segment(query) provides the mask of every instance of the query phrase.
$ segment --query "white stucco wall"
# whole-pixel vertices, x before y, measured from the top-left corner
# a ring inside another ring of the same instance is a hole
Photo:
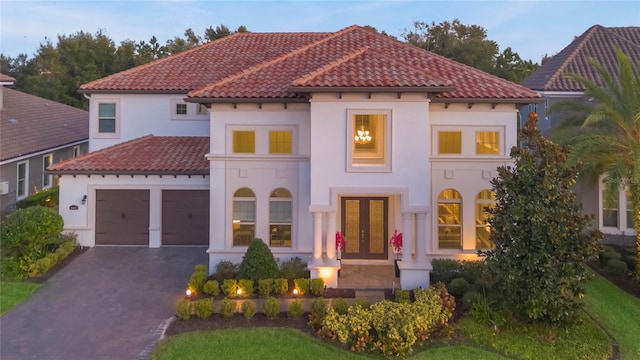
[[[196,104],[187,104],[189,115],[179,116],[173,115],[175,103],[181,102],[187,95],[170,94],[92,94],[90,102],[90,151],[94,151],[126,141],[150,134],[158,136],[207,136],[209,132],[209,116],[196,114]],[[119,130],[116,136],[97,134],[98,104],[102,102],[116,102],[116,126]]]
[[[162,211],[162,190],[207,190],[209,186],[208,176],[176,176],[163,176],[151,175],[147,177],[143,176],[136,176],[94,175],[90,176],[82,175],[75,176],[64,175],[60,177],[60,194],[59,213],[63,218],[65,231],[77,234],[79,245],[84,246],[95,246],[95,226],[96,190],[138,189],[150,190],[150,212],[149,247],[159,247],[162,243],[161,235]],[[86,204],[82,204],[82,199],[86,194],[87,198]],[[78,210],[73,210],[76,206]]]

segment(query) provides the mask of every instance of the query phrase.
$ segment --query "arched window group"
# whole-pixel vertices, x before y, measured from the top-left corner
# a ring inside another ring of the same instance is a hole
[[[439,249],[462,249],[463,233],[462,221],[463,207],[463,200],[459,192],[454,189],[444,189],[438,196],[438,215],[437,222],[438,244]],[[482,190],[477,195],[475,199],[475,227],[476,249],[484,249],[492,247],[489,237],[489,229],[487,221],[487,213],[486,209],[495,205],[495,194],[490,190]]]
[[[287,189],[281,188],[277,188],[271,192],[269,199],[269,226],[268,230],[269,237],[267,242],[272,247],[291,247],[292,221],[292,195]],[[233,246],[248,246],[252,240],[256,238],[256,195],[250,188],[240,188],[234,193],[233,204],[232,226],[233,232]]]

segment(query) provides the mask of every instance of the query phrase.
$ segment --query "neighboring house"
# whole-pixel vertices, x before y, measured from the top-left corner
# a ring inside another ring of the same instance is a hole
[[[509,149],[517,144],[518,106],[540,101],[539,93],[356,25],[334,33],[240,33],[83,85],[79,90],[90,98],[91,127],[90,154],[51,167],[60,177],[61,194],[60,209],[67,230],[76,232],[82,245],[140,245],[152,247],[171,245],[208,245],[210,273],[221,260],[240,262],[251,239],[262,238],[279,260],[297,256],[309,261],[312,277],[322,277],[329,287],[336,287],[339,262],[376,265],[392,264],[395,257],[388,242],[395,228],[403,233],[404,245],[401,257],[401,286],[408,289],[429,285],[430,260],[437,257],[476,258],[477,249],[488,246],[484,207],[492,202],[490,179],[496,176],[496,166],[510,164]],[[336,254],[335,232],[342,231],[348,241],[342,254]]]
[[[584,92],[582,85],[567,78],[567,74],[576,74],[602,85],[601,79],[586,59],[593,58],[605,67],[609,73],[617,73],[617,60],[614,48],[619,48],[632,59],[636,66],[640,66],[640,27],[605,27],[595,24],[549,60],[523,81],[522,85],[540,92],[544,99],[543,103],[530,105],[522,108],[522,119],[526,119],[529,111],[535,111],[540,115],[539,128],[549,135],[561,120],[563,115],[559,113],[549,114],[548,107],[557,102],[583,98]],[[608,203],[604,200],[602,178],[598,184],[585,180],[577,185],[576,191],[586,213],[594,215],[600,230],[607,234],[622,235],[636,235],[633,226],[633,217],[628,189],[621,189],[618,198],[612,203]]]
[[[14,84],[15,79],[0,73],[0,94],[2,99],[0,105],[0,216],[14,210],[16,202],[41,190],[57,185],[57,178],[50,174],[45,174],[44,170],[52,164],[88,152],[89,116],[87,111],[14,90],[6,87]]]

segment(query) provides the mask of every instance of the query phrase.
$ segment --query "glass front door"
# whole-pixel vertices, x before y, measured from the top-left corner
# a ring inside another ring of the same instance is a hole
[[[388,198],[359,198],[343,197],[341,201],[342,211],[342,231],[347,241],[345,249],[342,254],[342,258],[347,259],[388,259],[388,244],[387,240],[388,226],[387,222],[388,202]]]

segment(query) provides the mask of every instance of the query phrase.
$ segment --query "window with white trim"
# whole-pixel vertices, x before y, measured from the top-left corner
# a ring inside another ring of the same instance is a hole
[[[43,155],[42,176],[42,189],[46,189],[52,186],[52,175],[49,175],[45,173],[46,169],[52,164],[53,160],[53,154],[49,154],[44,156]]]
[[[28,194],[28,163],[26,160],[25,162],[21,162],[17,164],[17,187],[16,191],[17,199],[25,198]]]
[[[271,193],[270,198],[270,223],[269,227],[270,235],[270,247],[291,247],[292,219],[292,197],[290,192],[286,189],[282,188],[278,188]]]
[[[349,151],[348,156],[348,171],[357,172],[387,172],[391,171],[391,110],[371,110],[348,110],[348,121],[347,142]]]
[[[116,133],[116,103],[98,103],[98,133],[105,134],[112,134]]]
[[[438,195],[438,240],[440,249],[462,249],[462,223],[461,219],[462,209],[462,199],[459,192],[453,189],[445,189]]]
[[[81,153],[81,149],[79,145],[72,147],[72,157],[78,157]]]
[[[500,154],[500,132],[496,131],[476,131],[476,154],[481,155],[495,155]]]
[[[458,131],[438,131],[438,154],[461,154],[462,150],[462,132]]]
[[[489,238],[490,233],[490,229],[488,221],[488,215],[487,209],[495,207],[496,200],[495,199],[495,194],[493,191],[485,189],[478,193],[475,200],[476,234],[476,249],[488,249],[494,247]]]
[[[233,153],[255,153],[255,131],[243,131],[237,130],[233,132]]]
[[[634,229],[635,219],[633,210],[633,206],[631,197],[631,193],[628,189],[625,193],[626,197],[626,206],[627,218],[626,227],[630,229]]]
[[[177,115],[187,115],[187,104],[185,103],[176,103],[175,106],[175,110],[174,114]]]
[[[292,131],[269,131],[269,154],[292,154]]]
[[[234,193],[233,204],[232,224],[233,234],[233,246],[247,246],[252,242],[255,237],[256,200],[255,194],[250,188],[241,188]]]

